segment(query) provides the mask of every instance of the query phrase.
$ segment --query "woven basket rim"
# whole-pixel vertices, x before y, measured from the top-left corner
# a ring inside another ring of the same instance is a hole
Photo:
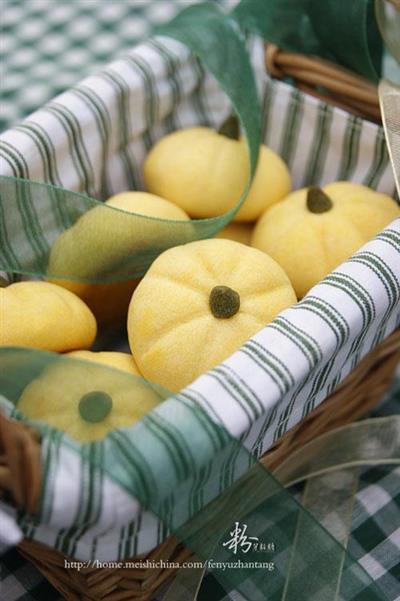
[[[381,124],[381,117],[377,87],[365,78],[356,74],[349,70],[330,61],[316,56],[286,51],[271,43],[265,43],[265,64],[267,72],[274,78],[279,79],[290,78],[295,86],[301,90],[323,101],[353,114]]]

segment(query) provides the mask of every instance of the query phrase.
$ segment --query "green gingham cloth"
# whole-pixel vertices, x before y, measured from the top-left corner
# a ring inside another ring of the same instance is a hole
[[[366,353],[400,324],[400,220],[396,220],[389,228],[310,292],[302,303],[286,311],[223,364],[200,378],[179,396],[199,403],[211,418],[222,424],[258,456],[319,404],[355,366]],[[130,175],[125,167],[127,163],[136,165],[137,186],[142,186],[140,166],[150,144],[169,131],[198,123],[216,125],[226,116],[229,106],[216,84],[187,50],[174,41],[157,38],[122,54],[118,60],[56,99],[21,124],[6,132],[1,139],[1,173],[49,181],[73,190],[99,195],[100,173],[104,167],[109,195],[130,186]],[[291,168],[295,187],[341,179],[353,179],[393,195],[394,185],[381,128],[307,97],[283,83],[269,81],[263,73],[261,44],[254,43],[253,57],[263,101],[264,141],[281,154]],[[83,528],[74,528],[78,515],[82,515],[87,475],[77,456],[54,441],[42,449],[50,461],[44,486],[47,503],[43,513],[47,518],[38,528],[24,515],[20,521],[23,531],[30,536],[83,558],[111,559],[130,556],[149,550],[167,535],[153,515],[144,511],[115,483],[102,476],[96,483],[103,502],[100,514]],[[377,578],[391,578],[393,552],[383,551],[385,561],[378,561]],[[381,505],[365,502],[367,519],[359,518],[359,525],[379,515]],[[394,506],[398,488],[385,481],[390,493],[379,495]],[[399,547],[396,531],[389,532],[381,528],[382,538]],[[68,529],[76,533],[67,539],[57,534]],[[166,413],[170,399],[159,409]],[[373,490],[382,488],[379,476]],[[358,539],[368,546],[368,535]],[[360,558],[365,547],[359,542]],[[166,458],[173,451],[165,449]]]
[[[170,20],[179,10],[197,0],[90,0],[0,0],[0,38],[1,92],[0,131],[5,130],[92,72],[101,68],[114,56],[132,47],[135,42],[148,36],[151,26]]]

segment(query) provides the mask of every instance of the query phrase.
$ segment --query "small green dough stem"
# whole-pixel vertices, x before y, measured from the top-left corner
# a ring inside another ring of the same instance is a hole
[[[222,124],[219,129],[218,133],[233,140],[239,140],[240,132],[240,126],[238,117],[235,115],[230,115]]]
[[[102,391],[92,391],[82,396],[79,402],[79,412],[82,419],[90,423],[97,423],[103,421],[108,416],[112,409],[113,402],[111,396]]]
[[[215,286],[211,291],[209,299],[210,310],[216,318],[225,319],[232,317],[239,311],[240,305],[240,296],[236,291],[226,286]]]
[[[307,209],[311,212],[317,214],[323,213],[329,211],[333,206],[332,200],[330,198],[321,188],[317,187],[311,187],[308,189],[306,202],[307,204]]]

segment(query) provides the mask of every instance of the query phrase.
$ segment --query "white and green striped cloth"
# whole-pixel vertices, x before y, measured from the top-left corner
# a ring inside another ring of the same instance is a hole
[[[358,253],[310,291],[300,303],[286,310],[224,363],[204,375],[179,394],[162,403],[149,416],[125,432],[113,435],[104,447],[93,447],[99,466],[105,453],[119,459],[127,452],[130,464],[125,477],[145,494],[141,487],[150,482],[156,487],[178,487],[191,463],[212,458],[218,436],[208,423],[220,423],[259,457],[280,437],[317,407],[370,350],[400,325],[400,218],[395,221]],[[150,146],[167,132],[196,124],[218,125],[229,112],[228,102],[211,76],[207,75],[196,59],[178,42],[158,37],[141,44],[98,73],[55,99],[0,138],[1,174],[46,181],[102,199],[123,189],[143,187],[141,165]],[[92,468],[60,436],[47,438],[42,445],[43,491],[39,517],[18,516],[25,535],[81,559],[111,560],[130,557],[151,550],[169,534],[152,512],[142,510],[139,502],[101,470]],[[263,71],[261,42],[254,41],[252,53],[263,103],[264,141],[289,163],[295,188],[310,184],[322,184],[339,179],[351,179],[393,195],[395,187],[381,128],[302,94],[284,83],[269,80]],[[188,515],[216,493],[219,464],[203,476],[201,496],[196,489],[187,501]],[[201,406],[212,420],[202,422],[191,410],[191,402]],[[229,475],[232,481],[245,470],[232,457]],[[141,440],[151,441],[145,458],[141,452]],[[13,406],[3,399],[4,410],[14,413]],[[163,473],[175,476],[166,482]]]

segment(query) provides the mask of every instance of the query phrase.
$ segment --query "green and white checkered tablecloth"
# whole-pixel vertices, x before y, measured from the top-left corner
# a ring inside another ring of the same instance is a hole
[[[0,131],[7,129],[51,99],[95,71],[148,35],[151,26],[168,20],[184,7],[193,4],[195,0],[0,0],[0,34],[1,94]]]
[[[0,130],[4,130],[43,104],[133,45],[138,39],[147,35],[151,25],[168,19],[194,0],[69,0],[0,0],[1,54],[1,91]],[[400,470],[385,467],[363,470],[353,516],[352,533],[349,545],[350,550],[385,591],[389,601],[400,600],[400,564],[398,560],[400,545]],[[14,549],[0,560],[0,598],[9,601],[58,600],[60,596],[43,578],[36,569],[21,558]],[[379,412],[379,415],[400,413],[400,375]]]

